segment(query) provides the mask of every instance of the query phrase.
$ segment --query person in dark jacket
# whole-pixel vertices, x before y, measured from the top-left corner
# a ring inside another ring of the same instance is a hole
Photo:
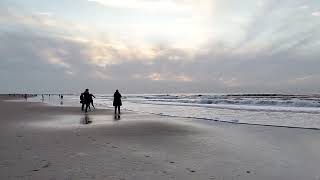
[[[86,113],[90,105],[90,96],[89,89],[86,89],[84,93],[82,94],[83,98],[83,107],[85,104],[86,108],[85,106],[85,111]]]
[[[118,108],[118,114],[120,114],[120,106],[122,106],[122,104],[121,97],[122,97],[118,90],[116,90],[116,92],[114,94],[114,98],[113,105],[115,108],[115,115]]]
[[[83,93],[81,93],[80,98],[80,102],[82,105],[81,110],[84,111],[84,107],[85,103],[84,101],[84,97]]]

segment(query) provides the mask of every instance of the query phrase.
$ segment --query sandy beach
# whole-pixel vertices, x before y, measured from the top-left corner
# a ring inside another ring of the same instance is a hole
[[[320,180],[320,131],[306,129],[244,125],[179,118],[157,116],[123,111],[120,119],[114,118],[112,109],[97,109],[86,114],[80,111],[80,107],[54,107],[39,103],[3,101],[9,97],[1,96],[0,105],[1,120],[0,133],[0,180],[20,179],[41,180],[61,180],[98,179],[114,180],[171,179],[192,180],[199,179],[219,179],[268,180],[272,179],[293,180]]]

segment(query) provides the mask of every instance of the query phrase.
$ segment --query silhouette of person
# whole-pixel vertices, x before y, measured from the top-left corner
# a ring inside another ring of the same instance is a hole
[[[80,102],[82,105],[81,110],[84,111],[84,106],[85,104],[84,99],[84,95],[85,94],[81,93],[80,98]]]
[[[122,106],[122,104],[121,97],[122,97],[118,90],[116,90],[116,92],[114,94],[114,98],[113,105],[115,108],[115,115],[118,108],[118,114],[120,114],[120,106]]]
[[[88,114],[85,114],[85,116],[81,118],[81,123],[86,125],[87,124],[91,124],[92,123],[91,119]]]
[[[83,94],[83,100],[86,107],[85,108],[85,112],[87,112],[87,111],[90,106],[90,96],[89,89],[86,89],[84,93]]]
[[[95,110],[95,107],[93,103],[93,98],[94,98],[96,97],[92,94],[89,94],[89,98],[90,102],[89,104],[91,104]],[[89,106],[89,108],[90,108],[90,107]]]

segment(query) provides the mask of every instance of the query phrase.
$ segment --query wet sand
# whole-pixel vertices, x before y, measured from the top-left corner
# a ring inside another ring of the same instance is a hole
[[[68,107],[52,107],[38,103],[1,101],[7,97],[0,96],[0,107],[1,120],[0,133],[0,179],[60,180],[99,179],[117,180],[168,179],[200,179],[219,179],[268,180],[272,179],[305,180],[320,180],[320,130],[312,130],[275,127],[265,127],[250,125],[242,125],[178,118],[165,117],[127,112],[123,112],[120,119],[113,117],[113,110],[96,110],[86,114],[80,112],[80,108]]]

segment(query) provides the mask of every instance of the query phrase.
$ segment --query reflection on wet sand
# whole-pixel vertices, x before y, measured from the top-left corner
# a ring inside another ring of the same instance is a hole
[[[119,121],[121,119],[120,116],[121,115],[115,115],[114,117],[114,121]]]
[[[83,124],[91,124],[92,122],[90,119],[89,115],[87,113],[81,118],[80,123]]]

